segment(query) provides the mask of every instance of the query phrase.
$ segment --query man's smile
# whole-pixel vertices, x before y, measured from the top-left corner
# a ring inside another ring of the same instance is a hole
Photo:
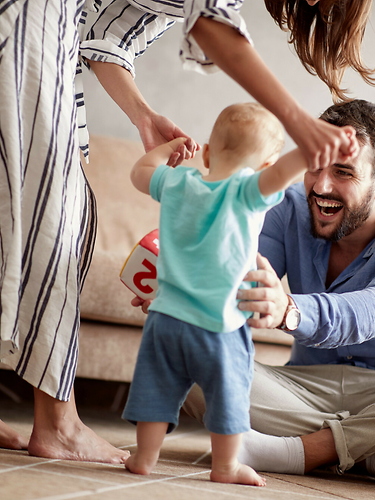
[[[315,201],[317,206],[320,213],[323,217],[331,217],[335,215],[342,210],[343,206],[343,204],[339,202],[332,200],[327,200],[316,198],[315,197]]]

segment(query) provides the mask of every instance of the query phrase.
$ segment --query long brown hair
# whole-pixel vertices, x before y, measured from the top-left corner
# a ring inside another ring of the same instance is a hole
[[[365,66],[361,57],[361,46],[366,26],[371,10],[372,0],[321,0],[314,6],[309,6],[305,0],[265,0],[266,8],[281,29],[290,31],[289,43],[293,44],[297,54],[303,65],[309,73],[318,75],[320,79],[327,84],[332,94],[334,101],[347,101],[346,89],[341,89],[340,86],[344,72],[349,66],[358,72],[366,83],[375,85],[374,70]]]

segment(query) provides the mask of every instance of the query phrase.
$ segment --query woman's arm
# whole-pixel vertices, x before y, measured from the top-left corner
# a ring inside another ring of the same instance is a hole
[[[130,72],[121,66],[113,63],[106,63],[95,61],[89,61],[90,66],[94,71],[100,82],[107,92],[125,113],[131,121],[138,129],[146,152],[150,151],[157,146],[165,143],[179,137],[183,137],[187,139],[179,150],[179,154],[174,154],[168,161],[168,165],[175,166],[185,160],[192,158],[196,151],[200,149],[200,145],[186,134],[169,119],[153,111],[147,103],[136,85]]]
[[[299,148],[297,148],[284,155],[272,165],[262,170],[259,176],[259,190],[263,196],[269,196],[274,193],[287,189],[292,184],[298,181],[302,174],[306,172],[308,168],[308,164],[306,159]],[[346,126],[341,129],[345,131],[352,141],[355,140],[355,134],[353,131],[352,127]]]
[[[201,16],[191,30],[191,34],[206,55],[211,60],[246,90],[251,95],[280,119],[289,134],[301,149],[309,164],[309,168],[315,169],[323,167],[357,154],[357,149],[344,130],[312,117],[295,100],[267,67],[248,40],[235,29],[222,23]]]

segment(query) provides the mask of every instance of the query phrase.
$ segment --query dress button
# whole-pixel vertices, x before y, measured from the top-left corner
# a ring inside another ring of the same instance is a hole
[[[353,356],[349,355],[347,357],[348,360],[352,359]]]

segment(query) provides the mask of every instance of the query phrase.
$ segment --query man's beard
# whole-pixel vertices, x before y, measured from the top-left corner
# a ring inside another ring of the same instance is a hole
[[[362,204],[352,209],[347,208],[342,199],[337,197],[319,196],[312,190],[308,197],[308,204],[310,215],[310,220],[311,226],[310,230],[313,237],[328,240],[326,241],[336,242],[346,236],[350,235],[357,229],[363,225],[370,215],[373,208],[373,204],[374,184],[372,184]],[[314,196],[323,199],[328,199],[332,201],[337,201],[343,205],[344,216],[338,226],[332,230],[331,234],[323,235],[320,232],[319,225],[315,223],[312,205],[315,204]]]

